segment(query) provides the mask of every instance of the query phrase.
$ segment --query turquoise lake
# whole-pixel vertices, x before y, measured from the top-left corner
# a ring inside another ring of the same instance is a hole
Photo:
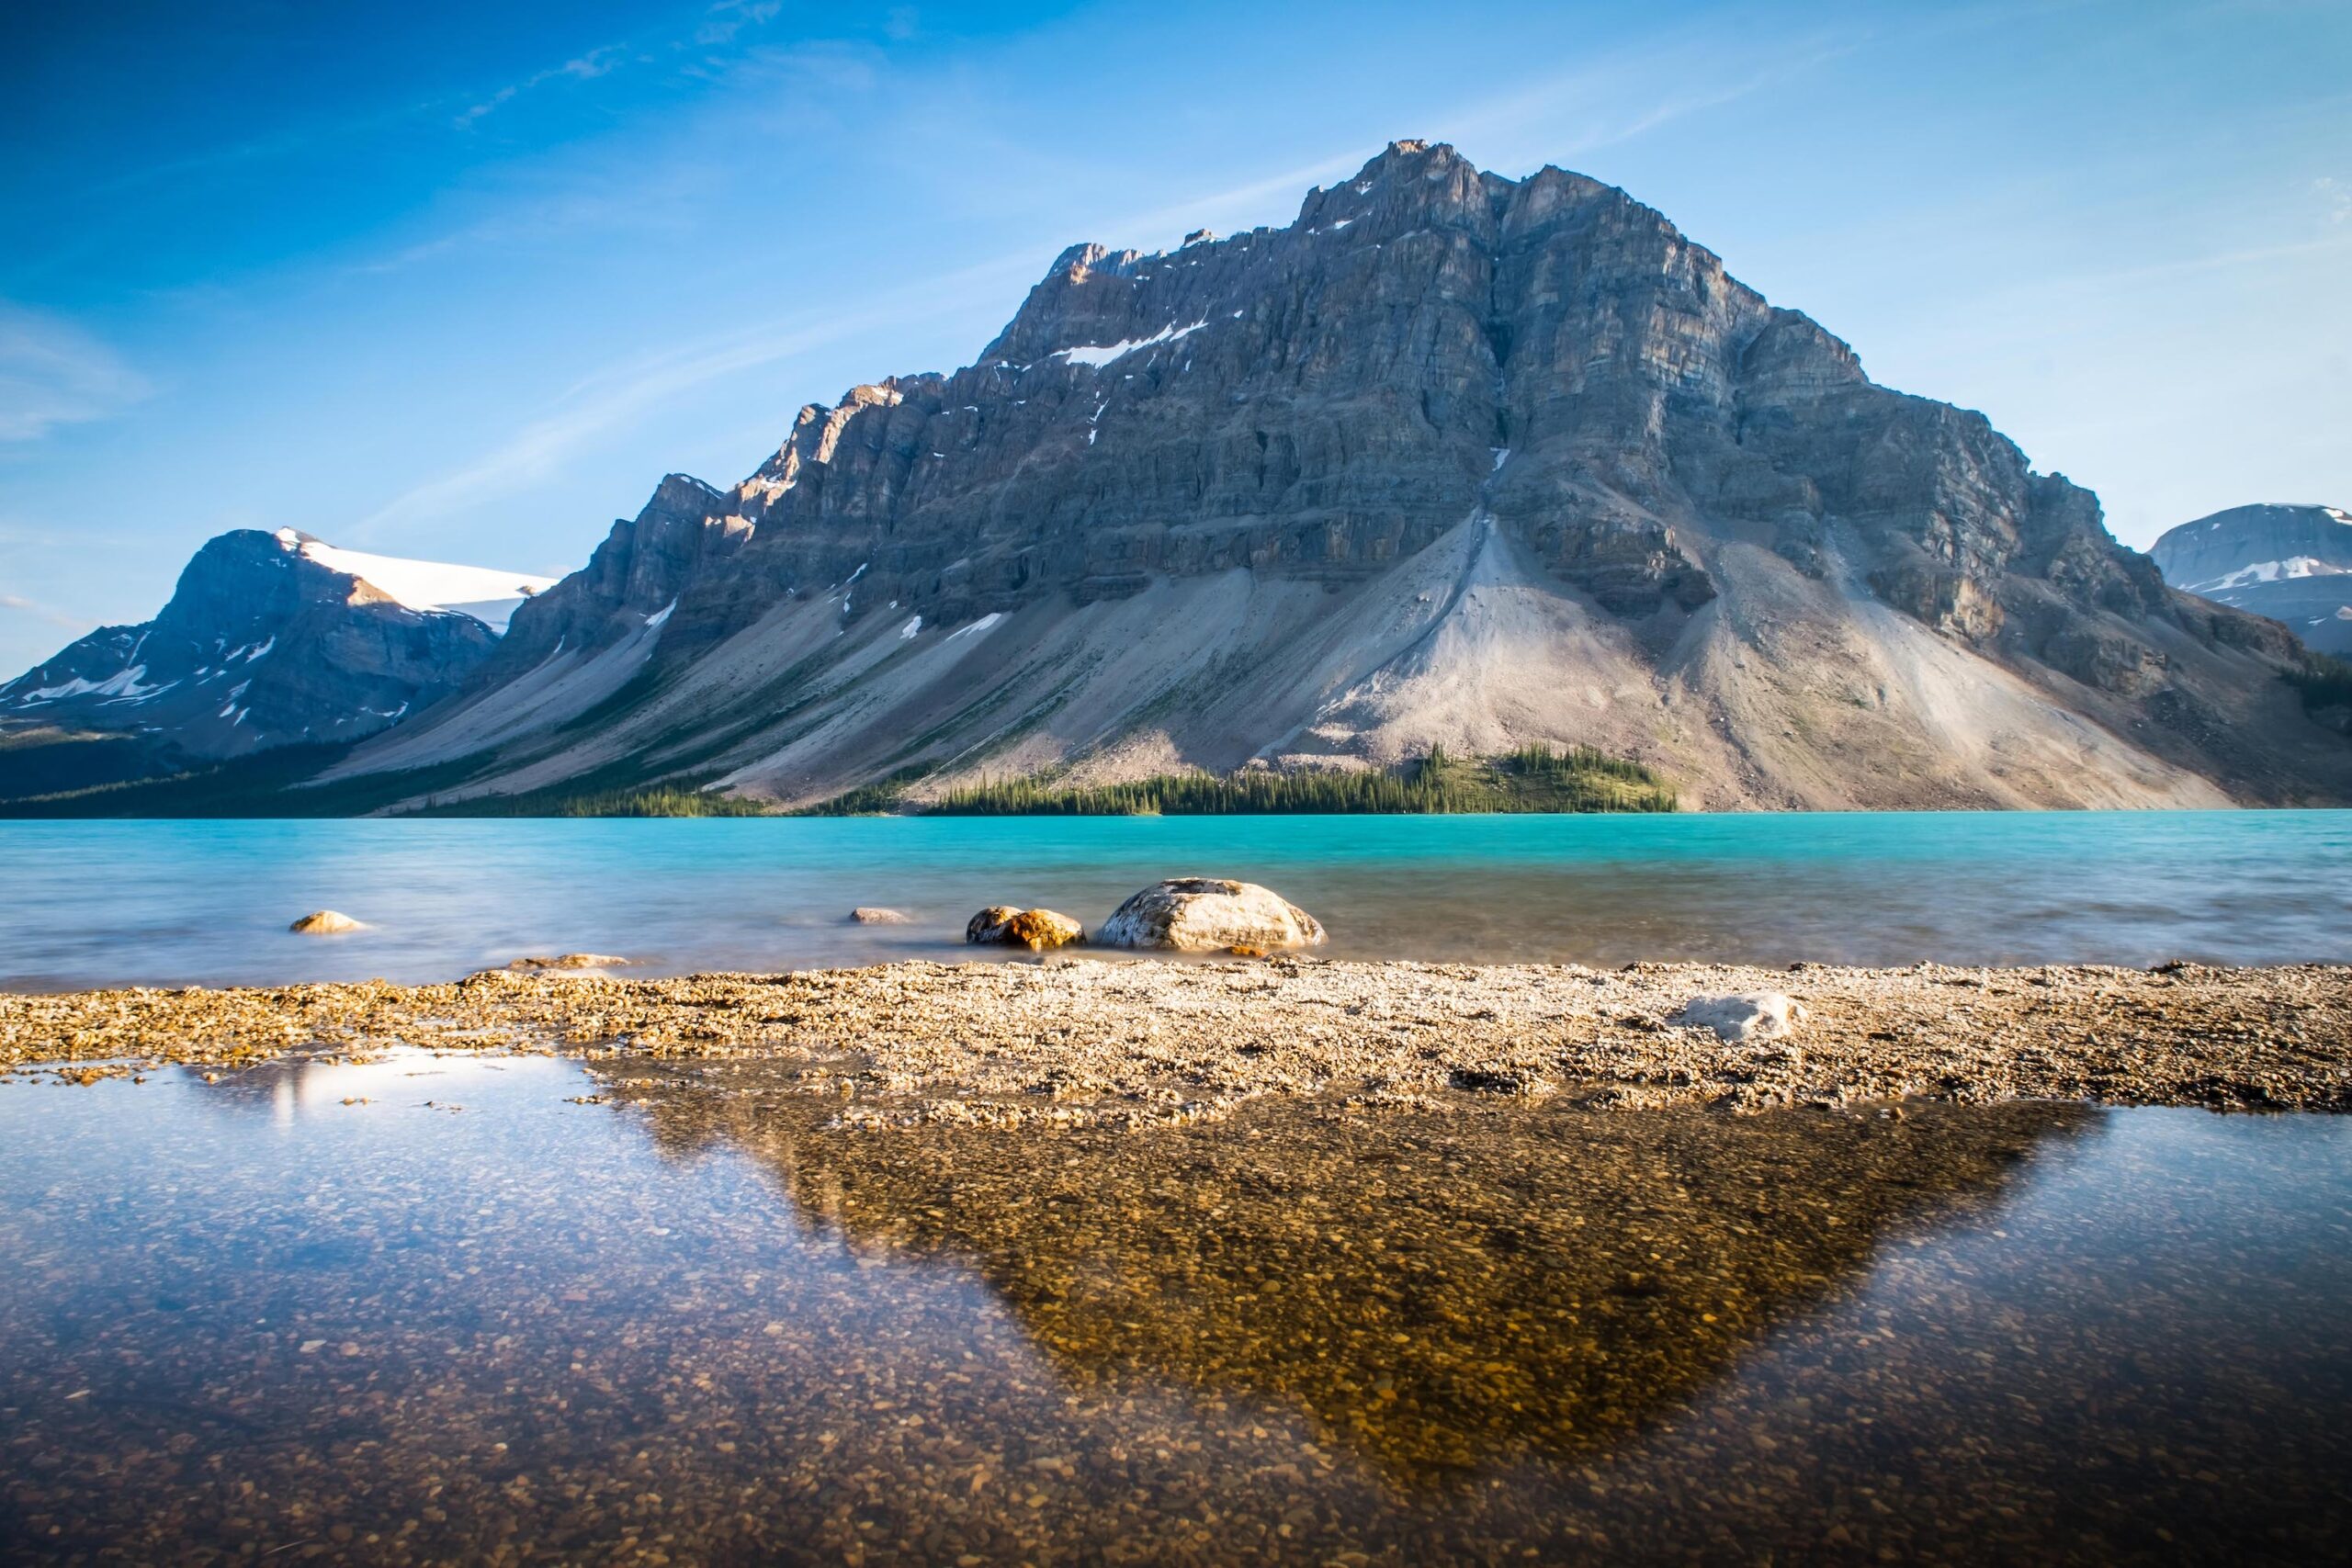
[[[445,979],[526,953],[592,950],[641,960],[644,973],[798,967],[960,954],[964,920],[990,902],[1056,908],[1093,927],[1135,889],[1163,875],[1221,874],[1266,883],[1325,921],[1331,956],[1618,964],[1637,960],[2147,964],[2176,957],[2234,963],[2352,960],[2352,811],[2281,812],[1068,818],[67,822],[0,823],[0,984],[17,988],[341,978]],[[288,921],[321,907],[347,912],[371,929],[334,940],[288,935]],[[906,926],[855,926],[844,918],[855,905],[892,906],[913,917]]]

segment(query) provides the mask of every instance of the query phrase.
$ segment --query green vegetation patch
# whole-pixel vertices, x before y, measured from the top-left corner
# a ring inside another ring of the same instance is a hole
[[[403,816],[450,818],[654,818],[747,817],[769,814],[766,805],[714,792],[703,787],[710,776],[677,778],[651,784],[595,787],[593,774],[580,780],[512,795],[482,795],[448,802],[433,800]]]
[[[0,802],[0,818],[337,818],[363,815],[415,794],[455,784],[481,766],[479,757],[427,768],[367,775],[312,786],[305,783],[350,753],[350,743],[288,745],[158,778],[106,784]]]
[[[2352,707],[2352,663],[2326,654],[2311,653],[2301,667],[2285,671],[2284,678],[2298,689],[2304,707],[2309,711]]]
[[[72,730],[51,726],[0,730],[0,799],[16,800],[138,782],[180,771],[184,765],[170,749],[140,737]]]
[[[1284,773],[1255,768],[1228,774],[1171,774],[1102,785],[1068,786],[1047,779],[1017,779],[954,788],[933,803],[910,802],[907,792],[925,775],[910,768],[809,808],[808,815],[847,815],[891,812],[973,816],[1093,815],[1409,814],[1670,812],[1678,808],[1677,794],[1657,773],[1638,763],[1580,747],[1563,751],[1535,744],[1493,758],[1456,759],[1441,750],[1396,769],[1335,773]]]
[[[881,779],[793,812],[791,816],[834,817],[905,814],[911,808],[904,797],[911,785],[928,776],[932,769],[917,764],[897,770]]]

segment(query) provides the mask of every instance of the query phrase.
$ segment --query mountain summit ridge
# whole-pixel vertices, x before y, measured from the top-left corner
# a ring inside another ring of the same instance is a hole
[[[1802,312],[1771,305],[1657,212],[1599,180],[1548,167],[1518,180],[1480,171],[1443,143],[1394,142],[1349,180],[1307,193],[1293,223],[1149,253],[1090,243],[1066,248],[973,365],[888,378],[801,410],[777,452],[732,489],[674,474],[572,574],[526,604],[459,694],[338,763],[337,780],[431,768],[438,801],[689,778],[780,804],[805,804],[888,776],[932,793],[982,777],[1045,773],[1084,784],[1181,769],[1385,767],[1430,750],[1492,755],[1523,743],[1585,744],[1645,763],[1712,808],[2199,805],[2352,799],[2352,748],[2309,718],[2279,674],[2303,657],[2280,626],[2168,590],[2151,560],[2115,543],[2090,492],[2032,467],[1981,414],[1874,385],[1852,348]]]

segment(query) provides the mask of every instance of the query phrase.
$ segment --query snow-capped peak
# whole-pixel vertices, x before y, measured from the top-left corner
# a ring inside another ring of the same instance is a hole
[[[478,567],[412,559],[343,549],[291,528],[280,528],[276,536],[283,547],[332,570],[356,577],[409,609],[466,614],[502,636],[515,607],[526,599],[552,586],[556,579]]]

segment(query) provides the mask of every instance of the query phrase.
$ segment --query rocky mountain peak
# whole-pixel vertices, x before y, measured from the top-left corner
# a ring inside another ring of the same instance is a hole
[[[1384,766],[1429,749],[1492,752],[1525,741],[1593,745],[1646,761],[1708,805],[2128,804],[2352,793],[2352,755],[2303,716],[2277,671],[2298,655],[2275,626],[2168,592],[2147,559],[2116,546],[2089,492],[2031,466],[1981,414],[1871,384],[1853,349],[1803,313],[1769,303],[1661,214],[1602,182],[1549,166],[1519,180],[1482,172],[1442,143],[1398,141],[1340,185],[1307,193],[1293,223],[1148,252],[1090,243],[1062,251],[975,363],[947,374],[895,377],[803,411],[775,457],[729,491],[671,480],[571,579],[528,605],[456,718],[383,742],[367,766],[410,766],[498,734],[482,788],[511,765],[542,780],[638,752],[789,800],[903,770],[988,770]],[[549,728],[594,707],[603,732],[583,740]]]

